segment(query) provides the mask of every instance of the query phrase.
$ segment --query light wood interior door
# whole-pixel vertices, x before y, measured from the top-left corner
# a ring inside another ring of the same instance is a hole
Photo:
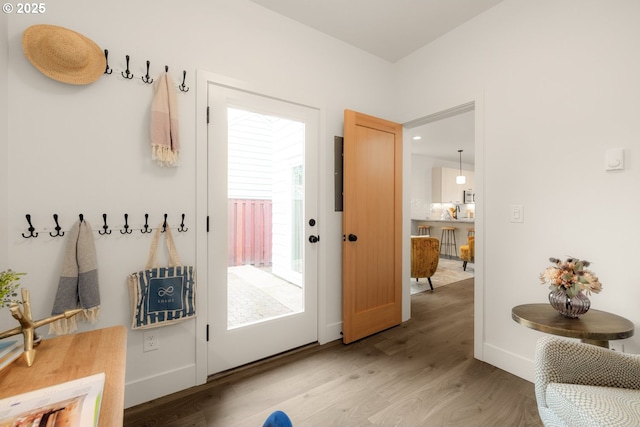
[[[402,274],[401,270],[402,250],[402,125],[345,109],[344,124],[344,166],[343,253],[343,342],[349,343],[401,323],[402,309]]]

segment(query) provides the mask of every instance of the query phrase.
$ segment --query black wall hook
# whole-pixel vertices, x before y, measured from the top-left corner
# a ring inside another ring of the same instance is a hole
[[[129,66],[130,55],[126,55],[126,61],[127,67],[125,72],[121,72],[121,75],[126,79],[133,79],[133,77],[134,77],[132,73],[130,73]],[[126,72],[126,76],[125,74]]]
[[[55,230],[56,230],[56,234],[55,234],[52,232],[49,233],[51,237],[59,237],[64,236],[65,232],[60,232],[61,228],[59,225],[58,218],[58,214],[53,214],[53,217],[56,225]]]
[[[120,230],[120,233],[123,234],[131,234],[133,230],[128,229],[131,227],[128,224],[128,215],[126,212],[124,215],[125,222],[124,226],[124,230]]]
[[[182,214],[182,221],[178,229],[179,232],[184,232],[188,231],[188,228],[185,228],[184,224],[185,214]]]
[[[106,64],[106,68],[104,74],[112,74],[113,70],[109,67],[108,60],[108,50],[106,49],[104,49]]]
[[[149,84],[153,83],[154,79],[152,78],[150,78],[149,71],[150,65],[150,61],[147,60],[146,62],[147,70],[146,76],[141,77],[142,81],[148,84]]]
[[[25,235],[23,232],[22,235],[25,238],[29,238],[34,237],[34,238],[38,236],[38,232],[34,233],[35,229],[32,224],[31,221],[31,216],[30,214],[26,214],[26,219],[29,225],[28,229],[29,233],[29,235]]]
[[[186,74],[187,73],[185,69],[183,72],[183,80],[181,85],[179,85],[179,90],[183,92],[188,92],[190,88],[185,86]]]
[[[55,225],[52,231],[47,232],[52,237],[60,237],[64,236],[66,232],[62,230],[60,223],[58,213],[52,214]],[[25,217],[28,224],[28,232],[21,233],[24,238],[35,238],[39,235],[32,223],[32,218],[30,214],[26,214]],[[132,234],[134,229],[129,223],[129,217],[128,213],[124,213],[124,226],[115,230],[119,230],[122,235]],[[113,231],[108,225],[107,214],[103,212],[103,224],[99,230],[95,230],[101,235],[111,235]],[[145,218],[144,226],[140,230],[142,234],[152,233],[153,229],[149,225],[149,214],[144,214]],[[185,222],[186,214],[182,213],[180,225],[175,225],[179,232],[186,232],[190,229],[186,227]],[[164,233],[168,230],[170,226],[168,222],[168,214],[164,213],[164,219],[160,231]],[[84,216],[81,212],[78,216],[80,225],[85,221]]]
[[[149,228],[148,223],[148,219],[149,215],[147,214],[145,214],[145,222],[144,227],[145,228],[141,229],[141,233],[151,233],[152,231],[153,230]]]
[[[105,213],[101,216],[103,216],[104,225],[102,226],[103,230],[98,232],[101,235],[106,235],[111,234],[111,230],[108,230],[107,219],[107,214]]]

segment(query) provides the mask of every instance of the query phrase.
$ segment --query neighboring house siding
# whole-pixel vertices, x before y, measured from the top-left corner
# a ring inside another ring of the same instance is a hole
[[[250,113],[241,110],[229,109],[228,181],[228,197],[235,199],[256,199],[269,200],[273,197],[271,193],[272,177],[272,156],[273,144],[271,140],[272,136],[272,125],[262,115]]]
[[[299,192],[305,187],[296,185],[295,172],[296,168],[303,164],[305,129],[304,124],[287,120],[277,121],[274,131],[275,138],[278,142],[274,147],[273,225],[273,273],[295,284],[302,285],[301,266],[301,259],[302,255],[300,244],[301,237],[300,233],[304,230],[302,212],[298,205],[303,199],[303,195]]]

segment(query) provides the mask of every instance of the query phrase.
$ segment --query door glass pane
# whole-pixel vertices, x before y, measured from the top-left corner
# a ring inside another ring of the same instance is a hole
[[[291,241],[292,248],[291,267],[293,271],[302,274],[304,240],[304,218],[303,214],[304,178],[302,165],[297,165],[292,168],[292,219],[291,223],[292,243]]]
[[[303,221],[304,179],[304,145],[305,127],[304,123],[235,108],[228,108],[228,272],[227,328],[231,329],[303,311],[303,271],[304,225]]]

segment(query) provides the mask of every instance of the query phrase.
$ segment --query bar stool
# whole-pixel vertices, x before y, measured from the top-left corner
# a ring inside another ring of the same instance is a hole
[[[451,257],[457,257],[457,248],[455,235],[456,227],[442,227],[441,244],[441,249],[440,254]]]
[[[430,235],[430,230],[431,226],[427,225],[419,225],[418,228],[418,235]]]
[[[469,228],[467,229],[468,233],[468,237],[473,236],[475,236],[475,228]]]

